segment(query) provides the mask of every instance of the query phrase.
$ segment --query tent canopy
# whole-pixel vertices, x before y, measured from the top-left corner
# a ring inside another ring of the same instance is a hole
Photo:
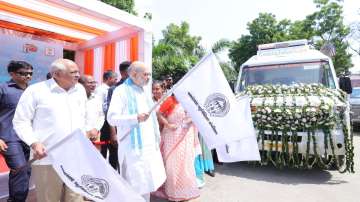
[[[0,27],[43,36],[69,42],[75,45],[67,48],[78,50],[99,46],[104,43],[109,43],[124,38],[128,37],[142,31],[150,31],[148,22],[142,19],[97,0],[7,0],[0,0]]]
[[[151,67],[152,39],[152,34],[150,28],[149,21],[130,14],[97,0],[0,0],[0,28],[17,31],[56,40],[60,40],[64,49],[76,51],[75,60],[82,72],[94,76],[96,80],[101,81],[102,73],[108,70],[112,70],[117,71],[119,64],[123,61],[130,61],[139,60],[144,62]]]

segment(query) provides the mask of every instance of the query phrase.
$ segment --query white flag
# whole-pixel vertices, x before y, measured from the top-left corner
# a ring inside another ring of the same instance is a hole
[[[75,192],[79,194],[95,201],[101,201],[112,202],[116,201],[129,202],[144,202],[144,199],[131,188],[127,183],[105,160],[80,130],[77,130],[65,138],[58,145],[53,147],[49,153],[49,155],[52,159],[53,164],[52,165],[59,176],[66,185]]]
[[[238,103],[241,109],[242,110],[238,112],[244,117],[245,122],[240,123],[242,128],[241,133],[251,134],[251,136],[247,138],[244,138],[239,141],[235,141],[222,146],[216,147],[217,156],[220,162],[226,162],[249,161],[260,161],[260,157],[257,140],[256,139],[256,135],[251,116],[250,101],[248,96],[245,96],[238,99]]]
[[[223,73],[215,55],[212,53],[205,57],[178,82],[174,87],[174,94],[178,100],[186,110],[199,130],[207,145],[210,149],[240,140],[245,138],[254,137],[254,133],[248,131],[254,126],[247,124],[249,123],[248,118],[244,116],[242,108],[237,102],[233,93]]]

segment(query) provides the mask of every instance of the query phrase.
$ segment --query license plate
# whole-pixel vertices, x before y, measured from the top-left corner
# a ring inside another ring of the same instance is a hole
[[[264,150],[270,150],[271,146],[271,143],[267,141],[265,142],[264,143]],[[282,151],[282,143],[280,142],[278,142],[277,147],[278,148],[277,151]],[[292,143],[289,143],[288,146],[289,152],[292,152],[293,151],[293,147]],[[276,151],[276,146],[275,142],[273,142],[272,147],[272,151]],[[260,149],[262,149],[261,143],[260,145]]]

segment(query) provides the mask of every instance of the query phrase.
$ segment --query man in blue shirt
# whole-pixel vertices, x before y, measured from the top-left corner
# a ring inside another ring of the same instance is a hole
[[[11,61],[7,67],[11,80],[0,85],[0,152],[4,157],[7,164],[10,169],[8,187],[9,185],[9,195],[8,202],[25,202],[28,192],[29,183],[31,172],[31,167],[27,166],[17,171],[15,169],[26,165],[30,154],[30,148],[23,142],[19,138],[13,128],[12,122],[17,104],[21,96],[32,77],[33,71],[33,67],[29,64],[23,61]]]

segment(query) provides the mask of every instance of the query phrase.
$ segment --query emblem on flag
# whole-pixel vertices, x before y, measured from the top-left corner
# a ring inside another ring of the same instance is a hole
[[[214,117],[222,117],[226,116],[230,109],[230,103],[228,99],[224,94],[218,93],[213,93],[207,97],[205,102],[204,107],[209,114]]]
[[[64,183],[73,191],[93,201],[100,202],[111,202],[120,200],[123,202],[145,202],[144,198],[139,195],[105,160],[79,128],[74,131],[74,132],[61,138],[58,142],[53,145],[50,145],[48,151],[52,160],[52,165],[56,172]],[[78,153],[78,158],[70,158],[68,157],[74,153]]]
[[[90,175],[83,175],[81,178],[81,183],[86,190],[86,191],[92,195],[97,198],[104,199],[105,199],[109,192],[109,184],[106,180],[98,178],[91,177]]]
[[[224,153],[226,157],[230,156],[226,162],[242,160],[258,160],[259,152],[254,129],[251,117],[250,106],[248,99],[242,102],[237,101],[230,87],[215,55],[211,53],[202,58],[181,80],[179,80],[167,94],[174,93],[177,99],[187,112],[203,137],[207,146],[211,149],[214,148],[221,148],[226,149],[226,145],[228,145],[227,151]],[[242,145],[242,150],[239,150],[236,146],[238,142],[242,143],[245,141]],[[248,139],[254,140],[248,145],[244,143],[249,143]],[[250,156],[247,154],[253,154],[257,157]]]

